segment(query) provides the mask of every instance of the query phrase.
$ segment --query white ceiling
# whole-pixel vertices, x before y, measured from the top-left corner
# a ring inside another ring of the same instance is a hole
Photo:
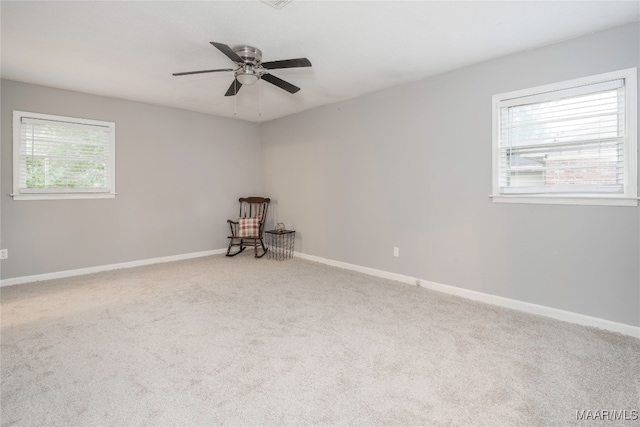
[[[640,1],[373,1],[294,1],[279,10],[257,0],[229,2],[225,1],[29,2],[1,2],[1,77],[8,79],[180,108],[229,117],[260,122],[431,76],[474,63],[640,20]],[[248,44],[262,49],[264,61],[306,57],[313,63],[313,68],[273,70],[273,74],[303,89],[292,95],[266,82],[242,88],[237,97],[223,96],[233,79],[233,73],[218,73],[173,77],[174,72],[233,67],[234,63],[211,45],[210,40],[231,45]]]

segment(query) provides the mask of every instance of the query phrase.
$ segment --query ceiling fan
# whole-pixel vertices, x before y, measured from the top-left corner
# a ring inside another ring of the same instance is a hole
[[[292,94],[298,92],[300,88],[269,73],[268,70],[286,68],[309,67],[313,64],[306,58],[301,58],[264,62],[262,62],[262,52],[255,47],[243,45],[232,48],[226,44],[214,42],[209,42],[215,47],[228,57],[232,61],[237,65],[237,68],[207,70],[173,73],[173,76],[178,76],[216,72],[234,72],[235,78],[224,96],[233,96],[237,94],[242,85],[252,85],[260,79],[264,80]]]

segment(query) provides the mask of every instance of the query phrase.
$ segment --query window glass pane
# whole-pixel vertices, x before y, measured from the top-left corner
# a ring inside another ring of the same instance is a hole
[[[623,175],[620,165],[620,149],[616,141],[610,141],[607,143],[585,144],[552,148],[547,147],[543,148],[517,149],[510,150],[506,153],[507,159],[506,173],[507,177],[507,186],[512,187],[539,186],[562,186],[567,187],[579,185],[609,185],[622,183]],[[566,191],[572,191],[568,187]]]
[[[524,193],[564,192],[571,193],[592,187],[593,191],[623,192],[624,174],[623,166],[624,162],[623,142],[624,130],[623,87],[530,103],[526,103],[527,96],[520,105],[511,105],[500,110],[500,144],[501,148],[500,175],[500,186],[511,194]]]

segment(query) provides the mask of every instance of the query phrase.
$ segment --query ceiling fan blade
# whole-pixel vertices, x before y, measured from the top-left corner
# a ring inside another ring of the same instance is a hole
[[[213,42],[209,42],[218,49],[230,59],[235,62],[238,63],[242,63],[244,62],[240,56],[235,52],[232,49],[232,48],[225,44],[221,43]]]
[[[268,69],[295,68],[298,67],[311,67],[312,65],[310,61],[306,58],[297,58],[295,59],[282,60],[274,61],[262,62],[261,64],[263,68]]]
[[[224,72],[235,71],[232,69],[215,69],[211,70],[206,70],[196,71],[184,72],[174,73],[171,75],[175,76],[179,76],[195,74],[207,73],[216,72]]]
[[[297,92],[301,89],[300,88],[289,83],[269,73],[265,73],[260,77],[264,80],[289,92],[293,94]]]
[[[229,88],[225,94],[225,96],[232,96],[236,95],[242,86],[242,84],[236,79],[234,79],[234,80]]]

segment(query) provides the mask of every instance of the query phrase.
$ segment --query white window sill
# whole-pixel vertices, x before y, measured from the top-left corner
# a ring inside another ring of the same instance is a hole
[[[116,193],[67,193],[63,194],[11,194],[14,200],[51,200],[74,199],[108,199],[116,197]]]
[[[556,197],[547,195],[532,195],[522,196],[490,195],[494,203],[510,203],[533,204],[548,204],[571,205],[621,206],[638,207],[638,198],[628,197],[604,197],[582,196],[560,196]]]

